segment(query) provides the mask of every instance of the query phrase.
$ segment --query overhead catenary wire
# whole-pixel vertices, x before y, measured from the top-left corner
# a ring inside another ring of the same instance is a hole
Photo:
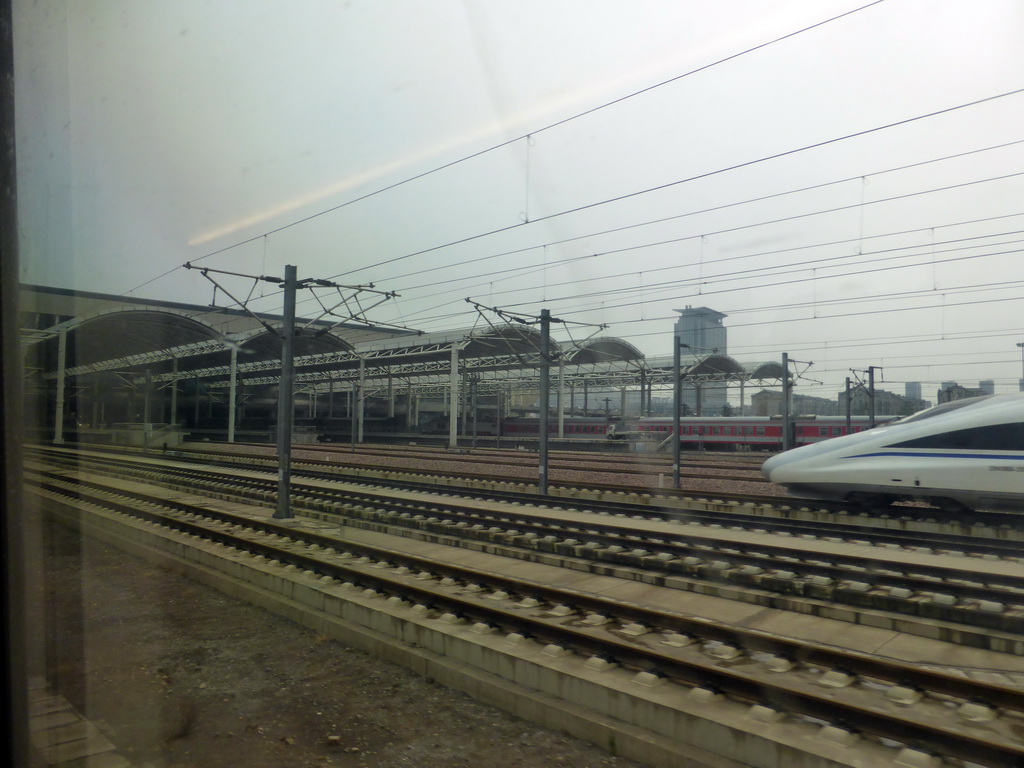
[[[1018,140],[988,147],[957,153],[936,159],[909,164],[890,169],[882,170],[825,183],[751,199],[747,201],[741,201],[677,215],[670,217],[666,217],[639,224],[633,224],[626,227],[620,227],[598,233],[592,233],[571,238],[554,241],[550,243],[542,243],[496,255],[471,260],[464,263],[470,263],[513,253],[519,253],[548,246],[623,230],[698,214],[732,207],[750,202],[755,202],[817,189],[827,186],[843,183],[875,175],[885,174],[933,163],[949,159],[953,159],[981,152],[1008,147],[1020,143],[1024,140]],[[676,239],[675,241],[722,234],[774,223],[778,223],[808,216],[819,215],[853,209],[863,205],[872,205],[895,200],[913,197],[918,195],[950,190],[979,183],[1017,176],[1022,174],[1006,174],[1006,175],[956,184],[924,191],[915,192],[875,201],[868,201],[815,212],[800,213],[790,217],[781,217],[763,222],[759,222],[732,227]],[[808,146],[813,147],[842,140],[851,136],[862,135],[894,126],[959,109],[1024,91],[1023,88],[996,96],[974,101],[961,105],[941,110],[883,126],[878,126],[874,128],[852,134],[847,137],[839,137],[820,143]],[[494,233],[521,226],[523,224],[516,224],[505,228],[475,235],[458,240],[383,261],[371,266],[379,266],[399,261],[477,239]],[[792,150],[727,168],[713,171],[695,178],[699,178],[723,172],[735,168],[800,151],[806,148]],[[329,279],[333,279],[369,268],[370,266],[334,275]],[[660,187],[651,188],[655,190],[681,183],[686,180],[682,180]],[[442,269],[450,267],[439,267],[412,273],[417,274],[435,269]],[[552,218],[563,214],[565,212],[550,215],[542,218]],[[642,191],[625,196],[627,197],[644,193]],[[543,220],[539,218],[530,223],[534,223]],[[604,201],[593,205],[599,205],[609,201]],[[611,200],[624,199],[620,196]],[[584,206],[584,208],[593,206]]]
[[[605,308],[616,308],[633,305],[633,296],[645,289],[648,303],[668,301],[676,302],[685,297],[677,294],[662,298],[651,298],[653,291],[663,292],[675,290],[688,284],[701,289],[700,295],[707,296],[749,290],[754,287],[761,289],[805,283],[817,283],[852,276],[896,271],[934,264],[945,264],[1020,253],[1020,248],[990,253],[965,255],[908,264],[901,264],[863,269],[867,264],[876,263],[885,259],[873,259],[857,265],[858,269],[854,272],[845,272],[829,275],[814,274],[804,278],[789,279],[778,282],[759,283],[755,286],[726,287],[715,289],[706,288],[709,278],[683,279],[655,289],[650,287],[632,286],[625,288],[614,288],[582,294],[573,294],[572,299],[597,299],[613,296],[620,300],[629,299],[628,304],[605,305]],[[810,263],[787,269],[776,267],[765,267],[754,271],[773,269],[781,270],[764,276],[770,278],[805,272],[814,266]],[[561,314],[571,314],[594,310],[594,305],[560,310]],[[750,275],[738,275],[734,277],[723,276],[716,282],[723,283],[738,280],[750,280]],[[534,305],[536,301],[509,303],[510,307]],[[896,258],[911,258],[923,255],[932,257],[932,253],[903,255]],[[945,290],[934,287],[925,291],[933,294]],[[1004,281],[989,285],[1000,286],[1009,284]],[[988,244],[977,247],[993,247]]]
[[[1024,93],[1024,87],[892,122],[790,149],[657,185],[533,218],[529,223],[521,222],[485,231],[350,270],[333,275],[330,279],[346,277],[359,272],[384,266],[496,235],[554,220],[566,216],[705,179],[816,149],[939,116]]]
[[[464,260],[445,265],[425,268],[391,277],[398,280],[453,268],[458,268],[489,260],[508,257],[547,247],[552,247],[586,239],[590,239],[709,213],[717,212],[745,205],[773,200],[783,197],[824,189],[830,187],[922,167],[987,152],[1024,144],[1024,138],[931,159],[880,170],[866,172],[844,178],[741,200],[658,218],[541,243]],[[708,232],[703,235],[717,234],[721,232]],[[873,236],[863,236],[858,239],[865,239]]]
[[[648,295],[685,286],[747,280],[758,273],[767,273],[768,277],[804,272],[812,268],[821,269],[825,268],[858,267],[873,263],[880,259],[867,257],[896,254],[892,258],[932,257],[968,248],[999,247],[1022,242],[1018,240],[964,245],[969,242],[1022,233],[1024,229],[999,232],[925,244],[917,244],[842,255],[805,261],[771,265],[684,278],[652,284],[629,286],[586,292],[574,291],[571,298],[578,299],[646,292]],[[549,289],[590,282],[601,282],[635,276],[639,273],[634,271],[602,275],[550,284]],[[712,263],[717,264],[742,259],[838,244],[834,241],[827,244],[819,244],[721,259]],[[688,264],[642,270],[647,274],[664,271],[680,271],[693,268]],[[595,254],[590,257],[624,253],[649,246],[641,245]],[[517,287],[492,293],[499,296],[530,291],[530,287]],[[935,250],[934,245],[959,244],[958,248]],[[897,253],[914,249],[930,249],[920,253]],[[958,259],[927,262],[935,265]],[[455,283],[475,278],[460,278],[449,281]],[[435,300],[444,294],[431,294]],[[856,239],[837,242],[858,242]],[[893,235],[880,235],[877,237],[889,237]],[[858,263],[848,263],[860,259]],[[446,293],[457,293],[453,290]]]
[[[981,243],[966,245],[972,242],[1021,233],[1023,230],[1003,230],[1003,231],[920,244],[915,244],[854,253],[781,265],[773,265],[704,275],[699,279],[687,277],[661,283],[657,285],[629,286],[585,292],[576,289],[571,296],[555,297],[549,301],[557,301],[569,298],[578,300],[616,295],[624,296],[643,291],[649,297],[657,293],[689,285],[709,285],[716,283],[750,279],[758,273],[768,273],[772,276],[804,272],[811,268],[861,267],[878,261],[880,256],[896,254],[895,258],[934,257],[942,253],[952,253],[965,248],[1000,247],[1018,242],[1014,240],[997,243]],[[716,260],[715,265],[757,257],[851,243],[858,243],[865,239],[878,239],[922,231],[963,226],[993,220],[985,218],[879,234],[864,238],[852,238],[740,255]],[[630,271],[550,284],[549,288],[569,285],[578,286],[582,283],[616,280],[635,275],[636,271]],[[592,255],[592,257],[623,253],[657,244],[643,244]],[[678,271],[689,269],[693,266],[688,264],[646,270],[645,272]],[[491,292],[499,296],[532,291],[531,287],[523,287]],[[431,309],[438,309],[437,300],[445,294],[436,292],[431,295]],[[455,278],[437,284],[458,284],[471,278]],[[935,250],[935,246],[957,244],[959,249]],[[938,264],[975,257],[965,256],[958,259],[935,260],[929,263]],[[929,249],[921,253],[897,253],[916,249]],[[457,290],[447,291],[452,295],[466,291],[465,285]],[[1023,212],[997,218],[1011,218],[1021,216]],[[535,298],[520,304],[527,305],[536,303]],[[860,259],[858,264],[838,264]],[[892,268],[902,268],[909,265],[900,264]],[[822,275],[821,280],[836,276]],[[539,265],[528,265],[533,270]]]
[[[320,217],[393,190],[521,141],[530,141],[532,137],[671,84],[809,32],[881,4],[887,0],[874,0],[861,6],[830,17],[729,55],[595,106],[472,153],[418,174],[413,175],[365,194],[257,235],[218,249],[192,259],[194,263],[316,219]],[[347,272],[334,276],[338,277],[351,273]]]

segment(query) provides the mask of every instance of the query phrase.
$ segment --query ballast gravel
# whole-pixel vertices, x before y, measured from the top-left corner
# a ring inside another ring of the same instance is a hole
[[[79,690],[84,711],[134,768],[198,768],[237,766],[247,768],[453,768],[487,766],[498,768],[644,768],[569,736],[529,724],[364,653],[320,637],[309,630],[164,569],[55,525],[49,538],[47,590],[63,631],[50,638],[57,655],[50,662],[69,690]]]

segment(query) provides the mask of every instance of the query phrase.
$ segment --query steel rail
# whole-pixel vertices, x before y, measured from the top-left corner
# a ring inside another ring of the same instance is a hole
[[[141,500],[184,514],[195,515],[284,537],[326,548],[344,549],[362,556],[392,561],[416,569],[427,570],[466,582],[483,584],[490,588],[526,596],[541,596],[552,605],[572,603],[592,613],[613,615],[638,624],[666,629],[743,649],[761,651],[802,663],[844,669],[852,673],[897,683],[912,678],[928,691],[961,698],[979,698],[979,684],[994,694],[983,697],[991,704],[1024,712],[1024,690],[992,684],[980,684],[958,677],[922,670],[916,665],[879,661],[863,654],[784,639],[777,636],[715,623],[702,619],[688,619],[680,614],[628,604],[620,601],[536,583],[526,584],[517,579],[370,545],[362,544],[292,527],[181,501],[163,499],[141,492],[104,488],[80,479],[59,478],[54,489],[70,485],[81,495],[83,486],[95,492]],[[145,515],[156,521],[164,519],[151,513],[134,511],[132,506],[122,505],[121,511],[131,515]],[[223,536],[214,530],[210,535]]]
[[[354,582],[365,588],[382,591],[497,628],[523,633],[530,637],[613,661],[627,668],[640,669],[690,685],[703,687],[743,700],[760,703],[820,721],[827,721],[900,743],[923,744],[941,754],[994,766],[1019,765],[1024,758],[1024,744],[966,734],[954,727],[916,722],[910,710],[887,714],[836,700],[836,692],[813,694],[789,683],[754,680],[731,668],[693,663],[631,643],[599,638],[587,630],[529,619],[515,612],[439,592],[380,575],[229,534],[199,523],[166,517],[158,512],[45,482],[41,488],[229,545],[249,549],[312,572]],[[549,603],[553,599],[588,610],[600,606],[613,614],[655,626],[654,617],[673,624],[669,629],[685,626],[703,630],[702,638],[715,633],[713,639],[786,656],[827,661],[842,669],[862,669],[865,676],[904,683],[909,680],[929,692],[989,703],[998,707],[1024,713],[1024,691],[949,676],[816,647],[810,648],[743,630],[707,626],[706,622],[625,606],[614,601],[539,585],[528,585],[529,594],[541,593]],[[154,498],[151,505],[201,517],[237,518],[231,523],[322,546],[327,545],[352,551],[351,543],[271,523],[264,523],[179,502]],[[459,573],[455,578],[500,589],[517,584],[522,595],[522,583],[427,560],[431,571]],[[401,559],[393,553],[386,555],[388,565]]]
[[[1024,580],[1019,576],[988,573],[935,565],[894,566],[892,562],[828,553],[829,563],[820,559],[826,555],[788,546],[758,544],[756,553],[746,553],[737,548],[743,544],[706,533],[651,532],[647,540],[638,535],[623,532],[622,524],[595,522],[560,525],[526,514],[476,510],[449,503],[431,502],[434,512],[465,516],[472,520],[490,519],[527,529],[525,536],[579,533],[605,549],[586,553],[591,558],[695,576],[710,582],[726,583],[745,582],[750,586],[785,593],[804,593],[804,587],[789,579],[775,578],[770,574],[761,575],[765,569],[800,571],[803,577],[820,576],[839,583],[834,590],[844,590],[842,602],[878,607],[879,595],[867,595],[868,589],[845,587],[845,583],[872,581],[867,587],[900,588],[927,594],[943,588],[961,598],[1024,605]],[[962,623],[1009,631],[1008,624],[1024,631],[1024,616],[1007,616],[1001,611],[982,612],[948,606],[943,610]],[[384,500],[370,494],[356,499],[357,494],[316,487],[315,493],[347,503],[372,504],[384,510],[403,512],[413,505]],[[530,541],[531,548],[579,556],[577,548],[555,542]],[[640,545],[655,546],[661,553],[626,553],[608,549],[624,545],[638,550]],[[725,570],[719,563],[727,563],[730,568],[746,565],[755,569],[746,576]],[[226,483],[266,485],[265,481],[227,476]],[[896,598],[890,610],[907,614],[902,598]],[[929,605],[916,606],[922,615],[929,615]],[[714,553],[724,553],[716,561]]]

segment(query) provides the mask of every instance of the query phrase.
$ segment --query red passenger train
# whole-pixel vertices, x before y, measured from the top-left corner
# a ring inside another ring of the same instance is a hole
[[[685,447],[725,450],[780,450],[783,442],[783,421],[777,417],[688,417],[680,417],[680,440]],[[563,436],[567,439],[625,439],[643,441],[666,441],[673,429],[672,417],[663,416],[625,420],[609,420],[603,417],[569,417],[564,420]],[[852,416],[849,433],[845,416],[812,416],[793,417],[794,446],[810,444],[833,437],[864,431],[869,428],[869,418],[865,416]],[[539,419],[519,417],[506,419],[501,424],[501,436],[530,438],[538,435]],[[477,434],[494,435],[496,424],[480,424]],[[558,418],[551,417],[548,425],[549,435],[559,435]],[[876,418],[877,426],[895,417]]]

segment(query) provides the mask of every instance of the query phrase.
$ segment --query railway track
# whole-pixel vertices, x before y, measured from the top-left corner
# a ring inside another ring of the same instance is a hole
[[[486,467],[493,474],[496,459],[503,466],[534,470],[537,462],[535,450],[519,451],[508,449],[453,449],[436,448],[428,449],[396,446],[385,448],[361,445],[354,451],[346,451],[343,445],[303,446],[303,451],[310,455],[323,454],[325,462],[341,465],[361,466],[365,463],[348,462],[348,457],[381,457],[391,459],[435,461],[447,455],[462,465]],[[559,471],[606,473],[636,478],[636,485],[658,486],[657,478],[674,473],[671,459],[651,459],[643,454],[628,454],[606,455],[557,451],[550,454],[549,471],[557,478]],[[761,459],[727,463],[700,457],[687,457],[680,463],[681,477],[692,478],[706,478],[709,471],[715,479],[739,481],[767,485],[769,481],[760,474]],[[214,453],[230,452],[243,445],[262,450],[269,448],[266,444],[235,444],[212,444],[208,451]],[[194,446],[185,450],[203,452]]]
[[[986,766],[1021,765],[1024,751],[1018,728],[1024,714],[1024,690],[867,655],[739,628],[647,605],[609,598],[546,582],[513,577],[443,559],[410,555],[395,548],[365,545],[341,537],[335,524],[308,531],[249,512],[225,511],[194,495],[168,499],[167,491],[87,472],[57,469],[33,474],[33,492],[51,498],[62,498],[96,512],[128,517],[176,535],[216,543],[219,551],[285,575],[308,589],[340,590],[352,600],[382,602],[392,611],[408,614],[408,621],[462,628],[481,639],[503,634],[509,649],[530,643],[551,659],[577,659],[592,676],[615,668],[628,672],[633,682],[653,690],[673,690],[689,705],[707,709],[728,704],[742,709],[751,721],[767,726],[785,719],[813,730],[826,743],[890,759],[898,755],[903,765],[926,765],[936,754]],[[444,522],[431,509],[422,522],[468,532],[474,525]],[[393,520],[405,513],[390,510],[383,512]]]
[[[322,482],[322,476],[294,485],[294,508],[304,514],[328,519],[357,518],[366,526],[403,527],[449,535],[454,530],[468,540],[580,558],[594,564],[643,569],[647,581],[686,576],[693,590],[709,584],[749,591],[746,600],[771,604],[787,597],[809,598],[824,603],[915,617],[919,620],[992,630],[998,634],[958,632],[964,643],[1002,648],[1014,644],[1000,633],[1024,632],[1024,570],[1021,566],[1020,541],[938,532],[877,529],[728,512],[657,510],[621,503],[562,504],[542,515],[512,507],[536,500],[517,493],[482,494],[476,490],[462,500],[436,497],[402,483],[377,484],[363,490],[351,483]],[[51,462],[62,455],[69,470],[84,465],[93,475],[132,476],[178,490],[206,492],[243,502],[272,503],[276,498],[276,481],[273,477],[102,457],[50,452]],[[675,530],[654,524],[666,522],[684,524]]]
[[[817,522],[827,522],[821,516],[840,515],[861,526],[905,527],[914,521],[936,526],[949,526],[964,534],[979,530],[985,535],[997,536],[1020,527],[1019,515],[1005,512],[977,511],[953,514],[922,503],[899,504],[883,508],[872,509],[841,502],[792,498],[785,495],[782,490],[769,484],[766,493],[741,493],[717,490],[709,491],[686,487],[674,489],[661,482],[649,485],[626,484],[600,481],[601,471],[583,480],[552,480],[551,495],[603,499],[621,497],[640,504],[689,504],[697,500],[736,507],[740,506],[770,508],[769,515],[779,514],[789,517],[806,517]],[[403,465],[379,467],[341,462],[336,455],[327,454],[333,458],[320,460],[305,458],[293,459],[293,467],[299,467],[305,476],[328,478],[354,474],[383,479],[398,479],[411,485],[420,484],[424,489],[441,484],[458,493],[458,487],[479,488],[500,483],[523,490],[535,484],[535,466],[529,467],[530,474],[503,474],[501,470],[488,472],[468,472],[462,469],[417,468]],[[277,467],[277,457],[267,446],[258,445],[259,453],[247,453],[230,450],[182,448],[161,455],[194,460],[226,467],[250,466]],[[136,453],[136,449],[97,448],[90,445],[89,450],[103,450],[113,454]],[[687,487],[690,480],[709,480],[702,472],[681,475]],[[446,466],[462,465],[461,457],[441,463]]]

